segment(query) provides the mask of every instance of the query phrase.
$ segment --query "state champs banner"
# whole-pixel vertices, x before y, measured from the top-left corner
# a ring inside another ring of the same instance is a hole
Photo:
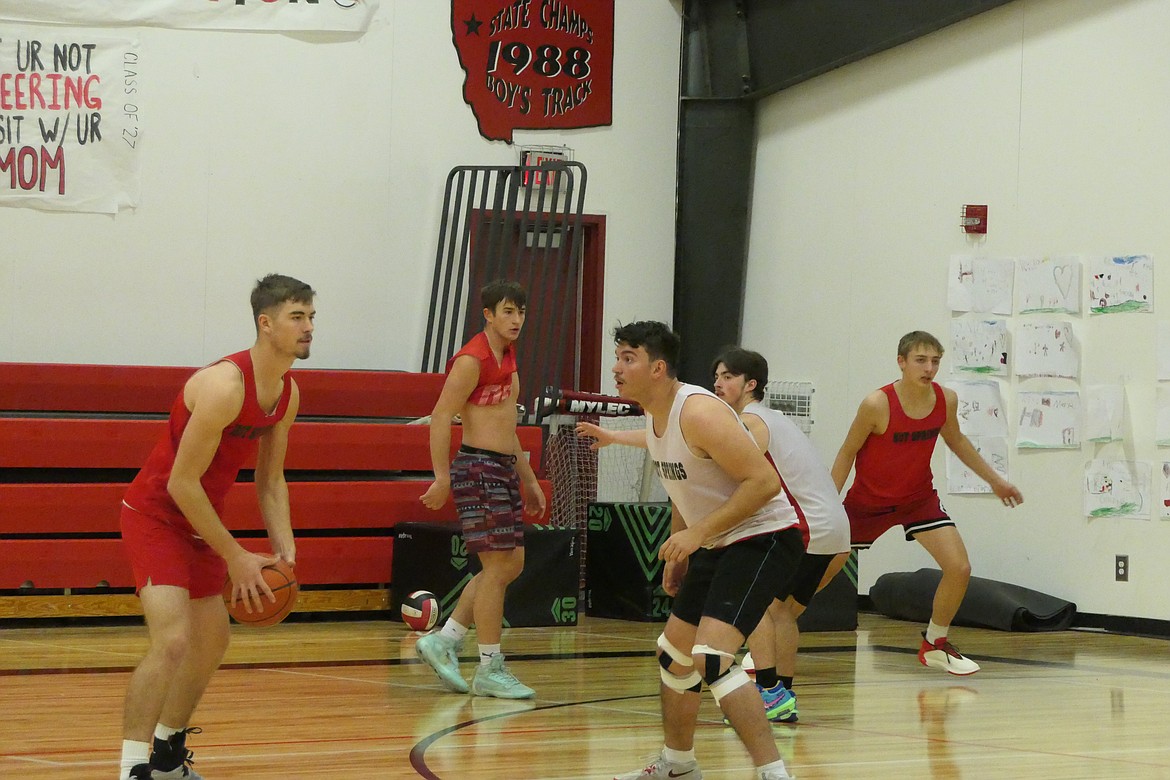
[[[139,103],[139,56],[137,40],[109,37],[64,28],[12,29],[0,30],[0,205],[29,207],[47,210],[111,213],[138,204],[138,152],[142,136],[142,116]]]
[[[0,21],[97,27],[130,25],[175,28],[195,28],[284,32],[329,31],[365,32],[381,0],[100,0],[4,0],[0,7]]]
[[[612,124],[614,29],[614,0],[452,0],[452,38],[465,75],[463,99],[471,107],[483,138],[511,143],[515,129],[554,129],[604,126]]]

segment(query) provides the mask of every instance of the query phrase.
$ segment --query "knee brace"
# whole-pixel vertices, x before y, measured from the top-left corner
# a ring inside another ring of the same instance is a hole
[[[694,655],[703,654],[705,658],[705,671],[703,678],[708,685],[717,704],[726,695],[742,686],[751,682],[746,673],[735,661],[735,656],[706,645],[695,645],[692,651]],[[724,659],[728,659],[727,669],[723,668]]]
[[[666,637],[664,633],[658,637],[657,644],[661,652],[658,657],[660,667],[660,677],[666,686],[679,693],[690,691],[701,692],[702,679],[698,672],[693,669],[693,659],[676,648]],[[677,675],[670,671],[671,661],[691,670],[689,674]]]

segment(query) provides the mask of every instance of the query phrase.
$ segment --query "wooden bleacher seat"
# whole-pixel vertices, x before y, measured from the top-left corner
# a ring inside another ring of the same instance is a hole
[[[130,569],[122,550],[117,520],[126,486],[166,428],[165,415],[192,368],[0,363],[0,617],[68,617],[139,614]],[[400,521],[454,520],[453,504],[433,513],[418,502],[431,480],[427,426],[408,422],[429,413],[442,387],[443,375],[366,371],[293,370],[303,395],[300,415],[291,432],[286,462],[302,592],[297,611],[386,610],[393,551],[392,528]],[[267,543],[248,471],[227,498],[224,521],[249,549],[264,550]],[[517,435],[535,464],[541,461],[541,430],[523,425]],[[458,427],[454,429],[452,452],[459,444]]]

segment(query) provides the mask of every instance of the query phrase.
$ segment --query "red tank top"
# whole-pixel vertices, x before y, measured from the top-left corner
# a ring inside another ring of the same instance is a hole
[[[501,362],[497,362],[485,332],[481,331],[448,361],[446,368],[448,374],[456,358],[463,355],[469,355],[476,358],[480,364],[477,386],[469,396],[468,403],[480,406],[491,406],[507,401],[511,393],[512,378],[517,370],[517,363],[514,343],[505,348]]]
[[[847,496],[848,501],[865,506],[899,505],[929,497],[934,489],[930,462],[939,433],[946,420],[946,402],[942,387],[932,382],[936,402],[929,415],[921,419],[909,418],[904,411],[892,384],[882,387],[889,403],[889,423],[883,435],[871,434],[857,453],[855,465],[855,478]]]
[[[276,425],[285,416],[291,395],[291,382],[287,373],[283,378],[283,388],[278,402],[272,414],[265,413],[256,399],[256,385],[250,352],[246,350],[220,359],[233,363],[241,372],[244,382],[244,400],[238,416],[223,431],[217,451],[200,481],[213,507],[222,518],[224,501],[227,493],[234,483],[243,464],[257,452],[260,437]],[[195,532],[166,489],[180,441],[191,415],[181,390],[171,408],[167,433],[157,444],[128,489],[124,499],[126,504],[140,512]]]

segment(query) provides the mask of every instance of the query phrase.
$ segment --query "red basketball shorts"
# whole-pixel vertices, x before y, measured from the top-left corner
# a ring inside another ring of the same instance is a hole
[[[867,548],[888,529],[899,525],[903,527],[907,541],[913,541],[916,533],[954,525],[943,508],[935,490],[930,495],[920,500],[901,504],[881,506],[865,506],[851,502],[847,496],[843,503],[850,522],[852,547]]]
[[[186,589],[193,600],[221,594],[227,578],[227,562],[202,540],[161,520],[143,514],[123,503],[121,511],[120,522],[124,546],[135,576],[136,587],[140,592],[146,585],[170,585]]]

